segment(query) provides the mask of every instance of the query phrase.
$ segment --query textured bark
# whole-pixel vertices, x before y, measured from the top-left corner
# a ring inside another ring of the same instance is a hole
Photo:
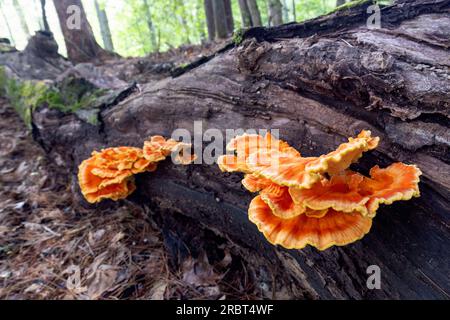
[[[113,45],[111,33],[107,16],[105,8],[101,8],[97,0],[95,0],[95,5],[97,16],[99,21],[100,29],[104,46],[106,50],[110,51],[114,51],[114,47]],[[153,34],[153,36],[155,39],[154,43],[156,47],[156,38]]]
[[[283,22],[282,4],[281,4],[280,0],[269,0],[268,6],[269,10],[269,26],[276,26],[282,24]]]
[[[252,26],[262,26],[261,16],[260,13],[256,0],[246,0],[248,6],[252,21]]]
[[[216,33],[214,17],[214,11],[212,3],[213,0],[204,0],[204,4],[206,20],[207,24],[208,34],[208,39],[212,42],[215,38]]]
[[[366,155],[355,168],[364,171],[376,164],[383,167],[395,161],[417,164],[423,172],[420,198],[380,208],[370,233],[361,240],[345,247],[334,247],[322,252],[309,247],[302,250],[288,250],[270,245],[247,218],[246,210],[253,195],[243,189],[240,182],[242,175],[221,173],[216,165],[175,166],[165,162],[155,172],[137,176],[137,191],[130,199],[149,209],[163,231],[167,246],[175,256],[184,249],[194,254],[203,246],[217,246],[214,242],[201,242],[201,236],[208,230],[217,236],[232,241],[248,258],[255,259],[261,277],[268,279],[266,283],[275,292],[282,287],[297,298],[368,298],[372,299],[425,298],[448,299],[450,290],[448,271],[450,187],[449,131],[450,75],[449,67],[450,1],[417,1],[382,8],[382,29],[367,29],[366,24],[368,2],[300,24],[292,24],[271,28],[253,28],[244,33],[242,43],[236,46],[231,44],[173,77],[139,86],[139,90],[125,92],[111,103],[104,105],[99,115],[100,126],[89,125],[76,116],[41,107],[33,115],[34,134],[51,156],[72,167],[75,176],[78,164],[90,155],[92,150],[108,146],[127,145],[140,146],[149,135],[159,134],[170,136],[174,129],[183,128],[193,131],[193,121],[202,121],[203,130],[249,128],[280,129],[281,138],[300,150],[304,156],[315,156],[329,151],[361,129],[368,129],[381,138],[379,149]],[[381,268],[381,290],[371,290],[366,287],[367,269],[372,264]],[[201,146],[196,146],[196,153],[201,154]]]
[[[244,28],[253,26],[252,25],[252,21],[251,16],[246,0],[238,0],[240,10],[241,14],[242,24]]]
[[[53,2],[56,10],[65,42],[69,59],[74,62],[84,62],[96,60],[102,60],[114,57],[113,54],[101,48],[96,41],[90,25],[87,19],[81,0],[54,0]],[[68,7],[73,5],[76,6],[80,9],[80,28],[69,29],[67,22],[71,16],[71,12],[67,12]]]

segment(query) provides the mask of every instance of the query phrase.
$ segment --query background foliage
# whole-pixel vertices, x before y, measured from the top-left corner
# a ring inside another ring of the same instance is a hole
[[[124,56],[142,56],[155,51],[165,51],[173,47],[177,47],[183,44],[199,44],[207,38],[203,0],[147,0],[155,29],[157,44],[154,48],[150,39],[150,32],[147,24],[146,11],[143,0],[97,0],[101,7],[105,8],[109,21],[115,51]],[[0,14],[0,37],[10,38],[5,18],[12,29],[14,43],[18,49],[22,49],[26,45],[28,36],[21,26],[17,11],[12,2],[17,1],[22,9],[29,29],[31,33],[39,29],[42,23],[40,13],[40,0],[0,0],[1,9],[4,15]],[[293,6],[295,6],[296,20],[301,21],[324,14],[334,9],[336,5],[336,0],[281,0],[283,8],[284,23],[294,21]],[[55,9],[52,0],[47,0],[46,9],[50,27],[59,45],[61,54],[65,55],[65,48]],[[82,0],[89,21],[99,44],[103,46],[98,19],[96,13],[94,0]],[[268,0],[257,0],[264,26],[268,24]],[[234,20],[236,29],[241,28],[241,16],[237,0],[231,0]]]

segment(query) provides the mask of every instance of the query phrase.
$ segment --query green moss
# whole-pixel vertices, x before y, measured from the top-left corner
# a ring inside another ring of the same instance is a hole
[[[243,40],[243,36],[245,32],[246,29],[244,28],[239,28],[241,29],[237,29],[233,34],[233,36],[232,38],[235,45],[237,46],[241,44]]]
[[[47,86],[42,82],[33,83],[32,81],[24,81],[22,82],[12,78],[8,78],[4,68],[0,68],[0,92],[10,100],[11,104],[28,126],[31,126],[31,111],[38,106],[41,102],[42,95],[46,92]]]
[[[51,86],[42,81],[18,80],[8,77],[4,68],[0,67],[0,93],[9,99],[11,104],[28,126],[31,127],[31,115],[34,109],[41,105],[45,105],[53,109],[57,109],[66,113],[76,113],[80,110],[85,109],[90,109],[93,111],[85,114],[88,116],[80,118],[92,124],[97,124],[97,114],[99,110],[97,104],[97,99],[105,94],[107,90],[97,89],[84,80],[76,79],[72,79],[66,80],[57,87]]]

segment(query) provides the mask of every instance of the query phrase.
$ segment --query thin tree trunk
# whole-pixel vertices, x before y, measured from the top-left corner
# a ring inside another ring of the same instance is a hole
[[[153,23],[150,6],[147,0],[143,0],[144,4],[146,18],[149,31],[150,38],[152,47],[152,50],[158,52],[159,50],[158,45],[157,47],[156,31]]]
[[[215,23],[216,35],[217,38],[222,39],[226,38],[228,34],[227,29],[227,21],[225,11],[225,5],[223,0],[214,0],[213,3],[214,19]]]
[[[81,0],[53,0],[54,5],[57,13],[61,29],[63,33],[69,60],[76,63],[82,62],[86,62],[94,60],[102,60],[118,56],[105,50],[98,45],[86,16]]]
[[[246,0],[238,0],[239,5],[240,9],[242,22],[242,26],[245,28],[253,26],[252,25],[252,20],[251,16]]]
[[[295,22],[297,20],[296,13],[296,7],[295,0],[292,0],[292,5],[293,21]]]
[[[5,21],[6,26],[8,30],[10,42],[11,42],[11,45],[15,46],[15,43],[12,31],[6,15],[3,9],[2,4],[0,1],[0,11],[4,21]]]
[[[232,9],[231,4],[231,0],[223,0],[225,9],[225,16],[226,20],[227,28],[228,35],[231,35],[233,33],[234,29],[234,22]]]
[[[185,42],[186,44],[190,44],[191,43],[190,38],[190,27],[189,27],[186,19],[187,15],[186,10],[184,3],[184,0],[179,0],[179,5],[181,9],[181,14],[179,17],[181,23],[184,29]]]
[[[336,0],[336,7],[340,6],[344,4],[345,4],[346,0]]]
[[[94,0],[97,16],[99,21],[100,29],[104,46],[105,49],[109,51],[114,51],[110,28],[105,8],[101,8],[98,2],[98,0]]]
[[[196,3],[195,9],[195,13],[197,28],[202,44],[206,39],[205,28],[205,20],[201,18],[200,12],[201,12],[202,1],[201,0],[197,0]]]
[[[16,12],[19,18],[20,24],[22,29],[28,38],[30,36],[30,32],[21,6],[18,1],[19,0],[13,0],[12,2]]]
[[[50,28],[48,22],[46,12],[46,7],[45,9],[46,4],[46,0],[40,0],[41,8],[41,14],[43,23],[44,31],[50,32]]]
[[[284,22],[288,22],[290,21],[289,16],[289,9],[287,4],[287,0],[282,0],[282,4],[283,20]]]
[[[269,16],[269,26],[275,26],[279,25],[283,23],[282,12],[282,5],[280,1],[281,0],[269,0],[268,6]]]
[[[252,26],[262,26],[261,14],[260,13],[256,0],[246,0],[248,6],[252,21]]]
[[[215,27],[214,14],[213,4],[213,0],[204,0],[204,6],[206,21],[208,32],[208,40],[212,42],[215,38],[216,31]]]

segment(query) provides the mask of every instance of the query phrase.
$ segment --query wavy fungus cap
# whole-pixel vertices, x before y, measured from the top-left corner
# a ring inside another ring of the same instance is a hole
[[[272,181],[277,184],[284,186],[293,186],[301,188],[309,188],[320,179],[320,175],[307,172],[305,169],[308,163],[309,163],[317,158],[306,158],[294,156],[292,154],[280,152],[275,150],[258,150],[250,155],[247,160],[246,164],[249,171]]]
[[[274,215],[270,207],[262,200],[259,195],[251,201],[248,212],[250,221],[252,221],[264,235],[269,242],[275,245],[280,245],[289,249],[301,249],[308,245],[312,245],[320,250],[324,250],[334,245],[342,246],[356,241],[360,239],[369,232],[372,224],[372,219],[356,213],[344,213],[330,210],[323,216],[318,218],[303,214],[290,219],[282,219]]]
[[[266,148],[260,146],[273,140],[270,136],[246,135],[237,137],[230,142],[228,148],[235,151],[237,155],[225,155],[219,159],[219,166],[224,171],[240,171],[246,173],[242,183],[248,191],[260,193],[251,202],[248,213],[249,218],[272,244],[277,244],[287,248],[301,249],[309,244],[323,250],[333,245],[346,245],[363,237],[370,229],[372,221],[380,204],[389,204],[398,200],[408,200],[419,195],[419,177],[421,173],[417,166],[395,163],[383,170],[376,166],[372,168],[368,177],[348,169],[350,165],[358,160],[365,152],[376,148],[379,142],[379,137],[372,137],[370,131],[363,130],[356,138],[349,138],[347,142],[342,144],[334,151],[322,156],[305,158],[285,142],[280,143],[278,148]],[[239,141],[247,142],[247,146],[239,148]]]
[[[186,150],[191,148],[191,144],[184,143],[182,142],[178,142],[173,139],[165,139],[164,137],[157,135],[158,136],[153,136],[148,140],[144,142],[143,152],[145,159],[146,159],[152,162],[157,162],[163,160],[170,155],[173,154],[173,158],[175,162],[186,165],[192,163],[197,157]]]
[[[253,193],[260,191],[271,185],[273,183],[270,180],[262,177],[260,177],[254,174],[246,174],[243,179],[242,182],[243,186],[249,191]]]
[[[106,199],[118,200],[125,198],[136,189],[133,175],[146,171],[149,172],[155,171],[157,167],[157,162],[164,160],[170,154],[175,155],[174,160],[179,163],[184,164],[188,164],[195,160],[195,156],[184,151],[192,145],[170,139],[166,140],[163,136],[153,136],[149,140],[144,142],[144,148],[128,147],[124,146],[104,149],[99,152],[93,151],[91,157],[82,162],[79,167],[78,178],[81,191],[88,202],[93,203]]]
[[[149,161],[143,158],[143,154],[141,149],[132,147],[118,147],[104,149],[99,152],[94,151],[91,157],[83,161],[79,167],[78,178],[81,191],[88,202],[93,203],[101,201],[103,199],[109,198],[115,200],[125,198],[135,190],[134,180],[131,178],[134,174],[148,170],[154,170],[155,168],[151,166]]]
[[[364,215],[367,214],[366,204],[369,200],[369,198],[359,192],[359,186],[364,177],[358,173],[347,170],[331,177],[331,180],[323,179],[308,189],[290,188],[289,191],[295,202],[303,205],[314,210],[322,210],[331,208],[337,211],[347,212],[348,213],[356,211]]]
[[[371,150],[377,147],[379,142],[379,137],[371,137],[371,132],[367,130],[362,130],[356,138],[349,137],[348,142],[340,145],[336,150],[321,156],[314,161],[310,162],[306,167],[306,171],[310,172],[336,174],[346,169],[360,158],[364,152]]]
[[[306,209],[302,204],[295,203],[292,198],[289,192],[288,187],[280,186],[275,184],[271,184],[271,185],[262,190],[260,194],[261,199],[269,206],[273,214],[278,217],[284,219],[289,219],[305,213]]]
[[[247,160],[250,155],[256,152],[264,150],[264,151],[271,150],[285,153],[295,157],[301,157],[300,153],[285,142],[274,137],[268,132],[265,136],[254,134],[243,134],[234,138],[227,144],[226,149],[235,153],[231,155],[229,154],[223,155],[218,158],[217,163],[222,172],[238,172],[251,173],[252,170],[247,167]]]
[[[395,201],[402,200],[409,200],[413,197],[419,197],[420,193],[418,184],[422,173],[418,167],[414,165],[409,165],[402,163],[395,163],[383,169],[378,166],[373,167],[370,171],[371,178],[365,177],[359,187],[361,193],[366,195],[370,198],[366,204],[369,216],[375,216],[377,210],[380,204],[391,204]]]
[[[380,169],[377,165],[370,170],[370,178],[349,170],[344,171],[339,174],[332,176],[330,180],[324,179],[309,189],[290,188],[289,190],[294,202],[315,210],[322,210],[331,208],[338,211],[347,212],[358,212],[365,216],[374,217],[380,204],[391,204],[395,201],[402,200],[407,200],[420,195],[418,184],[421,172],[415,165],[408,165],[401,163],[395,163],[384,169]]]
[[[282,152],[291,154],[294,156],[301,156],[299,152],[293,148],[286,142],[275,138],[270,133],[266,133],[266,135],[264,136],[256,134],[244,134],[236,137],[230,140],[226,147],[227,151],[235,151],[237,156],[240,157],[246,158],[252,153],[258,150],[276,150]]]

